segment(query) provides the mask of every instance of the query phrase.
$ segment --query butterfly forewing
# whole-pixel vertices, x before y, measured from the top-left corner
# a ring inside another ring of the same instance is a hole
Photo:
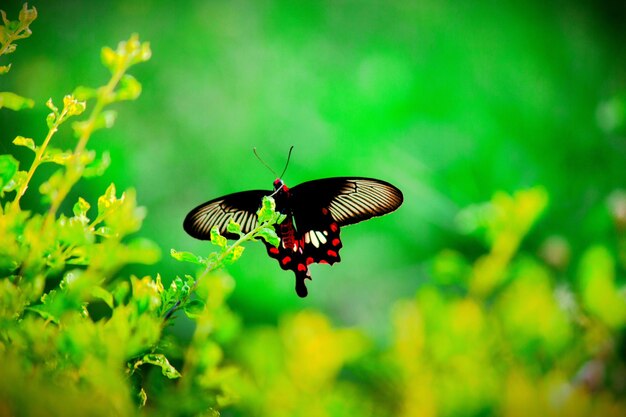
[[[186,217],[183,224],[184,230],[189,234],[197,239],[206,240],[210,240],[210,231],[213,226],[217,226],[221,235],[231,239],[235,239],[239,237],[231,233],[227,232],[227,227],[231,218],[240,225],[243,233],[247,233],[253,230],[257,225],[257,218],[256,214],[263,196],[270,195],[272,191],[258,190],[253,190],[227,195],[202,204],[192,210]]]
[[[309,181],[292,188],[293,203],[295,212],[307,212],[314,211],[318,207],[328,208],[334,220],[341,226],[352,224],[391,212],[398,208],[403,203],[403,196],[399,189],[384,181],[370,178],[356,177],[338,177]]]

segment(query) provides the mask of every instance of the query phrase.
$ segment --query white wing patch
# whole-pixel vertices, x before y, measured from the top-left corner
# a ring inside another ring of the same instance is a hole
[[[304,237],[304,242],[307,244],[312,244],[315,248],[319,248],[322,245],[326,244],[327,240],[326,236],[328,235],[328,231],[316,231],[313,230],[305,232]]]

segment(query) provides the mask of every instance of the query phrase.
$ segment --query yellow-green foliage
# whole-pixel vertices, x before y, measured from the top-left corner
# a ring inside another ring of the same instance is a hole
[[[244,236],[236,223],[231,224],[228,230],[241,236],[232,246],[213,229],[211,240],[219,249],[206,258],[183,252],[172,251],[173,257],[202,266],[197,276],[175,277],[166,288],[159,277],[120,276],[120,269],[129,264],[152,264],[160,257],[160,249],[153,243],[135,235],[141,226],[146,210],[138,206],[134,190],[130,189],[120,194],[112,183],[94,203],[73,195],[74,186],[83,178],[103,175],[110,162],[108,154],[98,155],[87,147],[90,139],[99,129],[112,127],[117,113],[108,108],[112,103],[139,98],[141,84],[127,72],[134,65],[147,61],[151,54],[149,45],[134,35],[114,49],[102,49],[102,62],[110,73],[109,82],[97,88],[80,87],[64,97],[60,107],[48,99],[47,135],[40,140],[17,135],[12,144],[32,150],[32,162],[24,170],[13,155],[0,155],[0,364],[3,374],[0,384],[0,415],[137,415],[142,414],[211,415],[234,398],[227,385],[231,369],[221,367],[222,351],[214,339],[230,337],[236,329],[236,320],[224,303],[233,286],[231,278],[213,274],[214,270],[237,259],[243,251],[242,243],[260,237],[277,245],[277,238],[271,226],[283,217],[274,211],[274,201],[266,198],[259,213],[259,227]],[[36,18],[36,11],[25,5],[16,22],[9,21],[3,12],[4,25],[0,27],[1,54],[14,51],[12,42],[30,35],[29,25]],[[184,342],[168,333],[168,326],[176,311],[182,311],[196,323],[191,343]],[[69,120],[75,139],[75,147],[67,151],[53,147],[55,136],[65,134]],[[42,164],[51,164],[58,167],[37,190],[28,186]],[[23,209],[20,205],[23,195],[39,191],[44,210]],[[70,216],[62,213],[70,198],[74,201]]]

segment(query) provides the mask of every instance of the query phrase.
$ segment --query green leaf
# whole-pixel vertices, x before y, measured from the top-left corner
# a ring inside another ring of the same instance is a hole
[[[74,96],[70,95],[66,95],[63,99],[64,109],[68,116],[76,116],[81,114],[85,111],[86,107],[86,102],[77,100]]]
[[[195,299],[190,301],[184,305],[183,309],[185,313],[189,318],[194,319],[201,315],[205,308],[205,303],[201,300]]]
[[[0,66],[0,75],[3,75],[9,72],[11,67],[11,64],[6,65]]]
[[[104,47],[101,51],[101,59],[103,64],[113,73],[119,61],[119,56],[116,51],[109,47]]]
[[[220,235],[219,230],[217,226],[213,226],[210,231],[210,239],[211,243],[223,249],[227,247],[228,243],[226,238]]]
[[[56,115],[60,114],[58,109],[54,104],[51,97],[46,102],[46,106]]]
[[[165,355],[161,354],[146,354],[140,361],[140,363],[145,363],[150,364],[161,367],[162,373],[165,376],[170,379],[176,379],[181,377],[181,375],[169,362]]]
[[[83,177],[88,178],[98,176],[102,176],[106,170],[110,166],[111,160],[109,151],[104,151],[100,159],[96,159],[90,164],[86,166],[83,172]]]
[[[272,197],[264,196],[262,200],[262,204],[260,208],[257,213],[259,223],[270,222],[275,216],[275,207],[276,209],[275,201]]]
[[[58,164],[59,165],[66,165],[71,159],[73,155],[71,151],[63,151],[56,148],[48,147],[45,151],[41,161],[44,163],[49,162]]]
[[[96,286],[92,288],[92,296],[99,299],[103,301],[112,309],[114,308],[114,298],[112,294],[103,288],[99,286]]]
[[[151,240],[144,238],[135,238],[129,242],[126,248],[124,259],[125,263],[130,263],[153,264],[159,261],[161,256],[161,251],[159,246]]]
[[[134,100],[140,96],[142,89],[141,85],[133,76],[128,74],[124,74],[120,81],[119,87],[115,94],[115,101],[130,100]]]
[[[173,258],[179,261],[183,262],[187,262],[195,264],[204,265],[206,261],[203,257],[194,254],[190,252],[180,251],[176,251],[175,249],[171,249],[170,253]]]
[[[241,256],[245,249],[245,247],[239,245],[232,248],[228,255],[224,258],[223,262],[226,264],[230,264],[238,260]]]
[[[78,201],[73,207],[73,212],[77,220],[83,225],[88,225],[89,219],[86,215],[91,206],[88,202],[81,197],[79,197]]]
[[[61,169],[51,175],[48,180],[42,183],[39,188],[39,192],[42,194],[44,202],[48,202],[52,200],[56,195],[63,181],[64,177],[64,171]]]
[[[22,136],[18,136],[13,140],[13,144],[17,146],[23,146],[35,152],[37,148],[33,140],[34,139],[24,137]]]
[[[114,206],[118,205],[119,201],[116,196],[116,189],[115,184],[111,183],[103,195],[98,198],[98,217],[102,217],[106,215]]]
[[[256,233],[255,237],[261,237],[267,242],[276,247],[280,244],[280,239],[277,235],[275,231],[272,227],[265,227],[260,230]]]
[[[97,90],[94,88],[83,86],[79,86],[74,89],[72,95],[77,98],[76,99],[85,101],[89,99],[94,98],[97,96]]]
[[[72,123],[72,127],[74,131],[75,137],[80,137],[89,128],[91,128],[91,132],[101,129],[106,128],[110,128],[113,126],[116,119],[117,113],[111,110],[101,112],[93,123],[94,124],[90,127],[90,121],[84,121],[76,122]]]
[[[28,172],[24,171],[18,171],[13,177],[4,187],[0,189],[0,191],[7,192],[13,191],[19,188],[23,184],[27,177]]]
[[[583,303],[587,310],[611,328],[620,329],[626,322],[626,298],[616,283],[616,270],[615,259],[607,248],[598,245],[592,247],[585,252],[580,262],[579,279]]]
[[[34,101],[31,99],[25,98],[11,92],[0,92],[0,108],[7,108],[12,110],[17,111],[27,108],[32,108],[34,105]]]
[[[13,178],[16,174],[18,170],[19,162],[11,155],[0,155],[0,189],[3,189]]]
[[[231,218],[230,218],[227,226],[227,230],[229,233],[233,233],[238,235],[241,236],[242,234],[241,226],[237,223]]]

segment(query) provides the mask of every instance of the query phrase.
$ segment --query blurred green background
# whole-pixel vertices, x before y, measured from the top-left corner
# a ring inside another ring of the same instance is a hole
[[[547,208],[521,244],[520,253],[550,267],[547,296],[554,303],[553,289],[564,287],[578,298],[581,255],[592,267],[598,254],[587,249],[599,244],[613,262],[618,307],[624,302],[624,258],[623,229],[626,216],[623,189],[626,185],[626,3],[582,1],[355,1],[187,1],[182,3],[146,0],[101,2],[66,0],[28,2],[39,10],[31,38],[19,43],[11,72],[0,80],[2,89],[35,99],[36,108],[15,113],[0,111],[0,153],[14,152],[10,141],[18,134],[41,140],[45,133],[46,99],[59,100],[78,85],[98,86],[107,76],[98,56],[102,45],[114,46],[134,31],[151,43],[154,58],[132,71],[144,87],[140,100],[118,106],[119,116],[113,129],[98,132],[90,146],[111,152],[113,162],[105,178],[84,180],[80,195],[100,196],[112,178],[119,188],[136,187],[139,201],[149,209],[142,234],[158,243],[164,254],[159,266],[133,269],[136,274],[160,272],[166,281],[181,273],[181,265],[167,256],[170,248],[206,253],[211,247],[186,235],[180,224],[192,207],[223,194],[249,189],[271,188],[272,174],[253,157],[253,146],[276,171],[282,170],[289,146],[296,145],[284,180],[289,186],[320,177],[355,175],[385,179],[404,191],[405,204],[394,214],[343,229],[342,262],[332,267],[313,265],[308,299],[296,297],[292,273],[282,271],[261,245],[249,245],[243,258],[228,270],[238,284],[229,302],[246,326],[278,323],[287,313],[316,308],[340,326],[355,326],[383,345],[393,339],[389,311],[399,309],[397,300],[415,298],[424,309],[442,295],[464,293],[468,283],[442,283],[433,271],[442,255],[463,258],[469,265],[495,245],[479,232],[487,201],[499,190],[509,194],[540,185],[550,199]],[[2,8],[15,17],[22,2],[3,0]],[[621,350],[623,321],[609,328]],[[513,299],[529,297],[537,288],[521,285]],[[38,206],[39,195],[27,192],[24,205]],[[426,297],[425,287],[436,289],[438,296]],[[73,143],[68,129],[64,139],[68,148]],[[443,313],[433,308],[434,324]],[[543,312],[529,309],[528,317]]]

